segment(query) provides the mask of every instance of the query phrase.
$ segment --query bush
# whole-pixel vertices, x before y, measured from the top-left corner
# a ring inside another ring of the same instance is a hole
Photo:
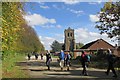
[[[80,60],[79,61],[82,59],[80,58],[82,57],[78,56],[77,55],[76,60]]]

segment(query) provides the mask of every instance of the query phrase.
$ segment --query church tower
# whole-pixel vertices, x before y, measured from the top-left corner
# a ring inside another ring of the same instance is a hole
[[[74,29],[71,29],[70,26],[67,30],[66,28],[64,32],[65,38],[64,42],[65,46],[65,51],[74,51],[72,50],[76,49],[75,41],[74,34]]]

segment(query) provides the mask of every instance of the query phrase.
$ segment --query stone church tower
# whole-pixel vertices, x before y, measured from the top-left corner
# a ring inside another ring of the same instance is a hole
[[[75,41],[74,34],[74,29],[71,29],[70,26],[67,30],[66,28],[64,32],[65,38],[64,42],[65,46],[65,51],[74,51],[72,50],[76,49]]]

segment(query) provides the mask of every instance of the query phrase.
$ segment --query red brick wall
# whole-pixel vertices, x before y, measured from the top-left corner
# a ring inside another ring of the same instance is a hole
[[[102,40],[98,40],[98,41],[88,48],[91,50],[93,50],[102,49],[100,48],[105,49],[109,49],[107,48],[112,49],[113,49],[115,48],[106,42]]]

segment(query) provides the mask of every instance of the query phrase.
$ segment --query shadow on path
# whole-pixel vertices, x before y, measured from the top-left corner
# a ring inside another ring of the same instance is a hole
[[[37,66],[46,66],[46,63],[42,61],[43,62],[36,60],[34,61],[28,61],[20,62],[16,62],[16,66],[34,66],[32,67]],[[50,66],[53,67],[59,67],[59,63],[57,62],[51,62]]]
[[[86,78],[56,78],[53,77],[49,78],[4,78],[1,80],[120,80],[118,79],[113,79],[101,78],[100,79],[96,78],[84,79]]]
[[[21,69],[24,70],[29,70],[30,72],[30,78],[23,78],[19,79],[19,80],[120,80],[120,76],[116,77],[118,78],[114,78],[112,77],[113,75],[111,71],[108,77],[104,72],[107,70],[102,69],[88,68],[88,74],[90,75],[86,76],[81,75],[82,71],[81,65],[72,65],[70,69],[70,71],[66,71],[66,68],[64,68],[64,71],[61,71],[59,65],[59,63],[57,61],[51,62],[51,69],[52,70],[48,71],[46,66],[45,61],[33,60],[30,61],[18,62],[17,61],[16,66],[26,66],[28,67]],[[18,79],[14,78],[10,79],[2,79],[5,80],[18,80]]]

